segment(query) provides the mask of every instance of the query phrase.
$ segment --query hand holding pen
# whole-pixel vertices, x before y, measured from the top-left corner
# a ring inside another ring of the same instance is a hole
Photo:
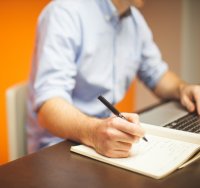
[[[99,96],[98,98],[111,112],[116,115],[116,116],[128,121],[115,107],[106,100],[103,96]],[[143,136],[143,141],[144,139],[147,143],[149,141],[144,137]]]
[[[119,113],[118,116],[122,118],[120,118],[113,116],[105,118],[91,118],[91,124],[87,125],[86,124],[87,128],[84,133],[82,142],[83,142],[92,147],[100,154],[108,157],[115,158],[121,158],[128,157],[130,154],[131,149],[134,143],[138,141],[140,138],[144,136],[144,131],[140,125],[138,116],[136,114],[130,113],[123,113],[123,115]],[[122,120],[125,119],[129,121]],[[101,96],[100,99],[102,99]]]

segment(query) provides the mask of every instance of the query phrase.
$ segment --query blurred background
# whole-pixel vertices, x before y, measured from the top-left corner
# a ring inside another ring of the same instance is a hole
[[[169,63],[170,68],[187,81],[193,83],[200,83],[200,10],[200,0],[170,0],[166,1],[162,0],[146,0],[145,5],[141,10],[153,32],[154,38],[162,53],[164,60]],[[37,19],[39,14],[42,9],[50,0],[0,0],[0,66],[1,64],[0,73],[0,164],[6,163],[8,160],[8,151],[7,128],[6,114],[5,93],[6,89],[15,84],[21,82],[26,81],[28,78],[31,62]],[[117,106],[123,111],[137,111],[160,101],[137,80],[130,89],[125,99]]]
[[[8,150],[7,131],[6,110],[5,97],[5,93],[6,89],[16,83],[24,81],[28,78],[33,48],[35,31],[37,19],[38,15],[43,7],[50,1],[48,0],[0,0],[0,64],[1,65],[0,72],[0,164],[7,162],[8,158]]]

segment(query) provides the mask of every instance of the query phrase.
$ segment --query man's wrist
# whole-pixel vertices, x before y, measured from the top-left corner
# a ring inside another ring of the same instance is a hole
[[[83,135],[81,142],[89,146],[94,147],[94,143],[96,135],[96,131],[98,127],[102,122],[102,120],[94,117],[89,117],[88,122],[87,126],[86,124],[87,128],[84,130],[86,131],[84,135],[83,133],[84,137]]]

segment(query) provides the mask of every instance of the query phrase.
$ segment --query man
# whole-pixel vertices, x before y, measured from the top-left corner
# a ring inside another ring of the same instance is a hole
[[[134,4],[142,1],[130,0],[58,0],[50,3],[45,9],[40,16],[37,35],[36,48],[33,61],[33,66],[30,83],[29,91],[29,150],[32,152],[37,149],[59,141],[59,138],[74,140],[83,143],[92,147],[100,154],[110,157],[127,157],[132,146],[138,139],[144,136],[144,131],[140,125],[138,115],[131,113],[122,113],[129,121],[124,120],[114,116],[110,116],[110,111],[96,99],[99,95],[103,95],[113,104],[119,102],[123,97],[125,92],[136,75],[158,96],[164,99],[178,99],[190,112],[197,110],[200,115],[200,87],[196,85],[188,85],[169,70],[167,64],[162,61],[160,53],[152,38],[151,32],[140,12],[136,9]]]

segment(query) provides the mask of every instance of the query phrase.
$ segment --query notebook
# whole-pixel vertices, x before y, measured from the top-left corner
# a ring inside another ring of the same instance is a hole
[[[173,172],[177,170],[185,167],[192,163],[200,158],[200,135],[188,132],[183,132],[179,133],[180,131],[173,129],[147,124],[142,123],[142,125],[146,131],[147,134],[145,136],[148,140],[148,142],[144,142],[142,138],[139,143],[134,144],[131,150],[129,157],[125,158],[110,158],[103,156],[99,154],[93,149],[89,147],[84,145],[72,146],[71,151],[85,156],[96,160],[128,170],[133,172],[142,174],[156,179],[160,179],[165,177]]]
[[[154,178],[159,179],[164,177],[176,170],[185,167],[200,158],[200,154],[199,150],[200,140],[199,127],[200,117],[195,113],[188,113],[178,102],[174,101],[170,101],[150,110],[140,114],[140,121],[150,123],[154,125],[143,123],[143,125],[148,133],[146,137],[150,138],[150,142],[146,143],[142,141],[134,146],[129,158],[121,159],[115,159],[107,158],[96,153],[93,149],[86,146],[76,146],[70,150],[78,153],[101,161],[107,163],[132,171]]]

